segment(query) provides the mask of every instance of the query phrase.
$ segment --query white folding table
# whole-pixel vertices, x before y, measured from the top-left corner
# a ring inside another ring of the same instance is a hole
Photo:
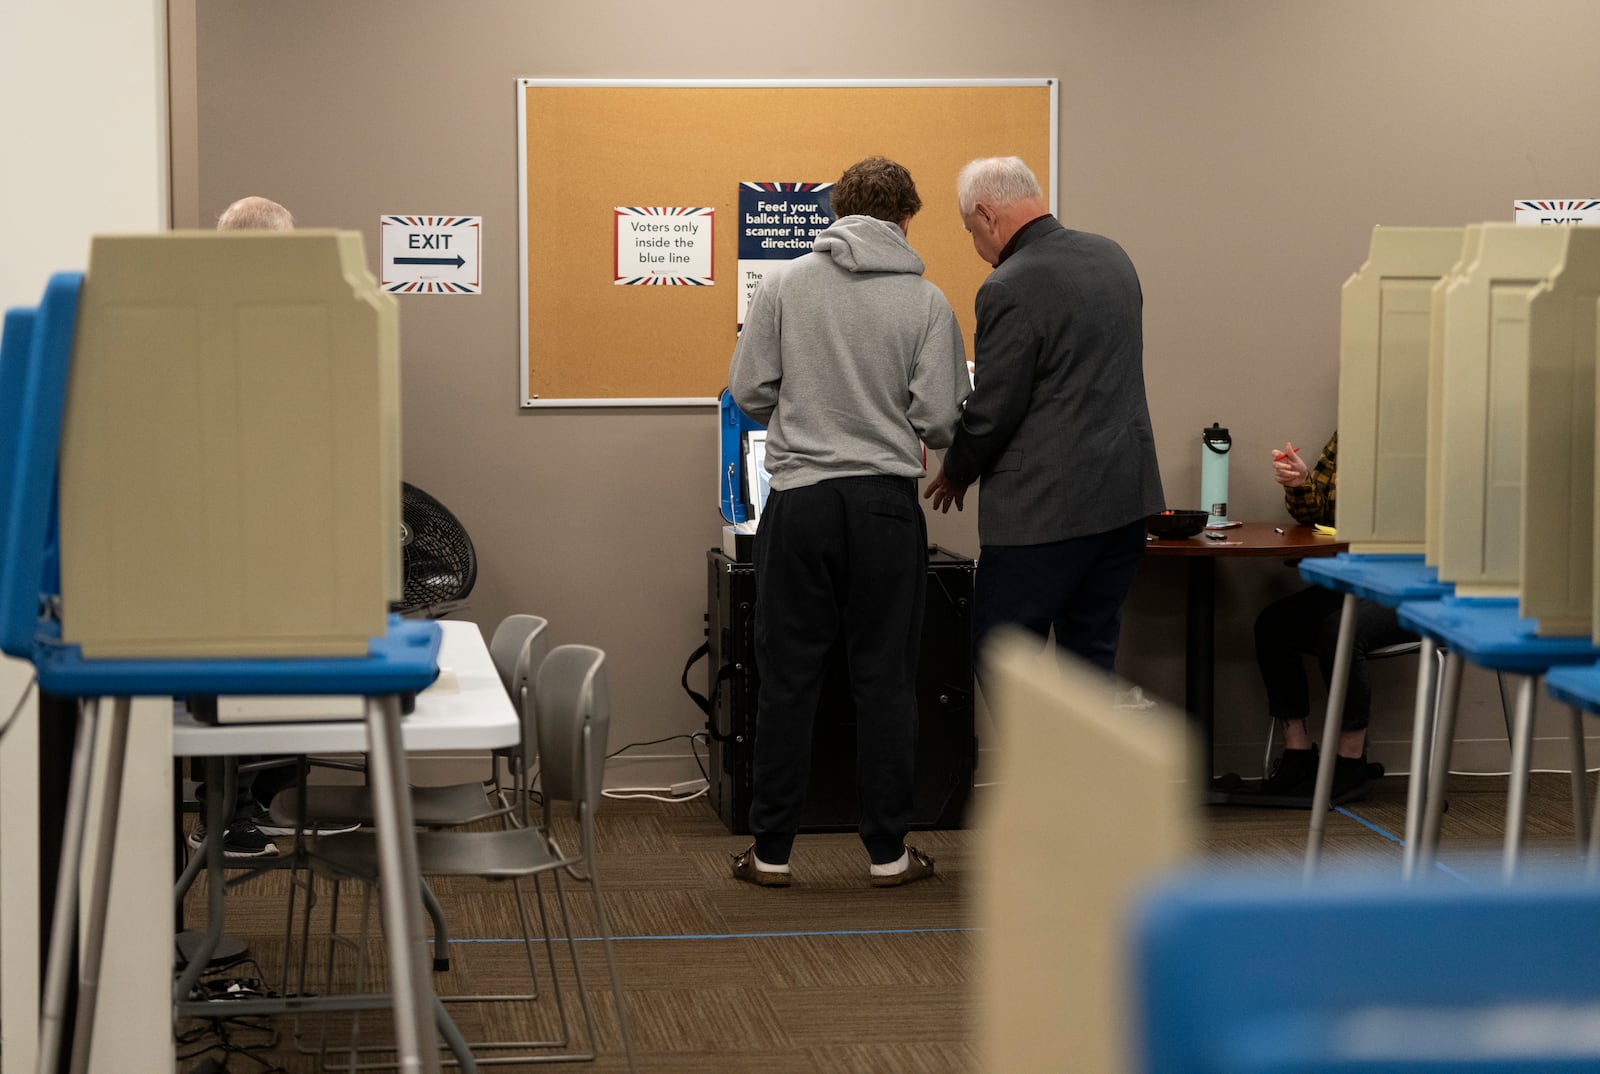
[[[515,744],[522,738],[518,715],[502,683],[477,624],[463,621],[445,621],[439,658],[440,679],[417,696],[414,711],[400,719],[403,752],[486,751]],[[268,754],[363,753],[369,750],[366,722],[356,719],[208,725],[186,713],[173,717],[172,748],[173,756],[230,756]],[[128,983],[122,991],[136,994],[146,988],[170,989],[171,965],[151,965],[149,979]],[[143,891],[147,905],[158,905],[171,897],[171,886]],[[236,1004],[273,1003],[278,1001],[237,1001],[230,1009],[249,1014]],[[102,1007],[116,1003],[116,991],[103,998]],[[404,889],[414,891],[420,887],[420,877]]]

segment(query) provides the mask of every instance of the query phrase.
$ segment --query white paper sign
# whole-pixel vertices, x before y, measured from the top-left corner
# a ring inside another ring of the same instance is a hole
[[[618,285],[710,285],[714,283],[713,243],[714,213],[713,208],[615,207],[614,283]]]
[[[386,215],[380,218],[381,285],[390,292],[405,294],[481,294],[481,216]]]

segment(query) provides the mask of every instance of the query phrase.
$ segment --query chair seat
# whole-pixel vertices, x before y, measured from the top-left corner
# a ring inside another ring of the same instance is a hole
[[[479,832],[441,831],[417,833],[418,871],[426,876],[477,876],[492,879],[505,879],[527,876],[562,866],[573,860],[561,855],[538,829],[532,827]],[[312,861],[319,866],[329,866],[342,873],[376,882],[378,874],[377,842],[374,833],[358,832],[319,838],[312,847]]]
[[[441,632],[437,622],[390,617],[387,634],[373,639],[367,656],[333,657],[208,659],[127,658],[86,660],[77,646],[59,644],[59,625],[50,623],[52,633],[36,642],[34,656],[41,691],[75,697],[117,697],[207,695],[288,695],[303,694],[376,696],[422,691],[437,677]]]
[[[269,805],[273,819],[283,826],[297,826],[307,820],[307,827],[317,827],[324,823],[371,824],[375,815],[371,792],[367,786],[314,786],[307,789],[307,807],[302,811],[299,788],[291,788],[279,793]],[[412,786],[411,791],[413,822],[421,827],[447,827],[463,825],[507,813],[508,807],[493,800],[480,781],[446,786]]]

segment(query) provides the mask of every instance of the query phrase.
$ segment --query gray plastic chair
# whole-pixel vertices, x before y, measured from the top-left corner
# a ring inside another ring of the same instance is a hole
[[[531,970],[534,964],[532,931],[521,879],[533,878],[540,921],[545,921],[541,876],[550,875],[584,1026],[584,1040],[574,1041],[568,1016],[568,999],[555,970],[555,937],[542,927],[560,1033],[549,1040],[470,1042],[475,1052],[496,1051],[488,1064],[593,1060],[597,1051],[597,1036],[562,885],[563,874],[590,887],[629,1071],[637,1070],[632,1032],[597,869],[594,818],[601,802],[609,713],[604,651],[590,646],[564,645],[552,649],[539,667],[532,703],[542,795],[542,823],[513,828],[487,831],[442,830],[418,833],[419,870],[426,876],[480,877],[490,880],[510,880]],[[350,876],[366,883],[368,892],[377,882],[377,844],[369,832],[319,839],[313,859],[336,879]],[[553,802],[572,801],[580,838],[575,852],[564,851],[549,834]],[[365,1050],[352,1040],[350,1068],[358,1066],[356,1052]],[[525,1055],[501,1056],[499,1051],[531,1048]],[[325,1060],[326,1070],[346,1069]],[[358,978],[365,968],[363,957],[358,960]],[[338,885],[333,898],[337,914]]]
[[[492,636],[489,647],[492,660],[519,716],[522,738],[519,745],[496,751],[489,780],[438,787],[412,786],[415,824],[432,829],[460,826],[503,815],[509,825],[522,825],[527,808],[526,758],[533,755],[533,682],[535,673],[549,651],[548,621],[539,615],[515,614],[503,618]],[[321,822],[370,825],[371,794],[366,786],[319,786],[306,789],[310,805],[305,822],[300,819],[298,787],[278,794],[271,807],[275,819],[284,824],[312,827]],[[287,904],[284,952],[285,978],[297,973],[295,991],[304,994],[310,932],[310,916],[316,899],[309,880],[301,877],[298,866],[331,844],[325,839],[313,850],[297,844]],[[440,973],[450,969],[451,932],[438,898],[424,878],[420,895],[433,930],[432,968]],[[323,1048],[304,1045],[298,1017],[291,1032],[302,1054],[320,1054]],[[509,789],[501,785],[499,759],[505,757],[515,780]],[[297,916],[300,925],[298,957],[294,954]],[[536,992],[512,998],[536,998]]]

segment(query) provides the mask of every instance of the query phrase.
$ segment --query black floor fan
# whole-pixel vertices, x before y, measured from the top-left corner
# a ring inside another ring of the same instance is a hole
[[[465,600],[475,584],[477,569],[474,547],[465,529],[454,515],[435,498],[413,485],[403,482],[401,542],[403,570],[403,596],[395,610],[410,618],[440,618],[465,606]]]

